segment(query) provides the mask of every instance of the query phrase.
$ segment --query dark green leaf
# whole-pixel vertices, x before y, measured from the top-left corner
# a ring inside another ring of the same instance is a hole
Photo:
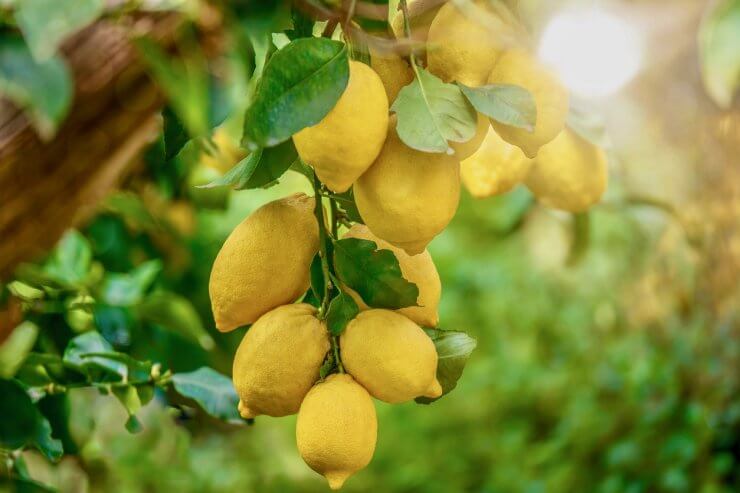
[[[477,111],[504,124],[524,129],[531,132],[534,130],[536,124],[537,110],[534,98],[528,90],[520,86],[505,84],[493,84],[474,88],[459,84],[463,93]]]
[[[330,303],[327,312],[326,321],[327,327],[330,333],[336,336],[340,335],[344,330],[347,324],[359,313],[359,309],[354,299],[347,293],[341,291]]]
[[[128,385],[130,386],[116,387],[111,389],[113,394],[124,407],[129,416],[133,416],[142,408],[142,404],[135,386]]]
[[[397,309],[410,306],[416,306],[419,292],[417,286],[403,278],[397,258],[390,250],[377,250],[376,242],[352,238],[348,238],[334,242],[334,262],[335,270],[341,282],[358,293],[364,302],[371,307],[378,308]]]
[[[244,127],[244,144],[254,151],[261,147],[271,147],[285,141],[298,131],[319,122],[334,106],[346,87],[349,76],[348,54],[346,44],[322,38],[303,38],[292,42],[284,48],[273,55],[266,67],[252,104],[246,113]]]
[[[316,299],[321,300],[324,294],[324,288],[326,281],[322,267],[321,256],[317,253],[314,257],[310,266],[311,289]]]
[[[291,41],[300,38],[305,38],[312,37],[313,33],[314,21],[309,17],[300,9],[293,6],[291,13],[293,28],[285,31],[285,33]]]
[[[15,16],[16,21],[24,35],[33,54],[39,60],[44,60],[54,55],[59,45],[70,35],[92,22],[103,13],[105,5],[104,0],[77,0],[71,1],[49,0],[24,0],[19,3]]]
[[[197,312],[188,299],[172,293],[155,293],[147,298],[139,308],[139,312],[145,321],[149,321],[181,335],[198,343],[206,350],[211,350],[215,345],[214,341],[205,328]]]
[[[297,152],[291,139],[274,147],[262,149],[257,149],[221,177],[206,185],[199,186],[198,188],[210,188],[220,186],[231,186],[236,190],[251,189],[265,187],[274,183],[287,171],[297,158]]]
[[[327,354],[326,358],[320,369],[320,379],[322,380],[326,378],[334,369],[336,365],[333,352],[329,351]]]
[[[442,387],[444,396],[453,390],[462,374],[468,359],[478,343],[465,332],[440,330],[441,329],[424,328],[425,331],[434,342],[438,355],[437,378]],[[424,397],[418,397],[415,402],[423,404],[428,404],[437,400]]]
[[[16,478],[0,477],[0,491],[6,491],[14,493],[56,493],[58,490],[27,478]]]
[[[35,445],[49,460],[57,460],[63,452],[61,442],[52,438],[51,433],[51,426],[48,421],[35,406],[26,392],[15,380],[0,380],[0,417],[0,446],[9,449],[16,449],[26,445]]]
[[[202,367],[190,373],[180,373],[173,375],[172,380],[176,391],[182,395],[196,401],[210,415],[220,419],[232,422],[242,422],[237,409],[239,399],[233,387],[231,380],[212,369],[207,367]]]
[[[129,433],[134,434],[138,433],[142,431],[143,427],[141,423],[135,415],[130,415],[127,420],[125,424],[126,429]]]
[[[55,56],[42,62],[35,61],[23,41],[19,38],[4,36],[0,40],[0,94],[7,97],[20,107],[28,111],[32,122],[42,138],[49,140],[54,134],[67,113],[73,97],[73,82],[67,66],[62,59]]]
[[[168,161],[176,157],[185,145],[191,139],[184,125],[170,106],[166,106],[162,112],[163,120],[163,131],[164,137],[165,159]]]
[[[398,137],[409,147],[426,152],[453,152],[447,141],[464,142],[474,137],[477,124],[477,114],[457,85],[445,83],[435,76],[419,67],[419,76],[401,90],[391,108],[398,116],[397,129]]]

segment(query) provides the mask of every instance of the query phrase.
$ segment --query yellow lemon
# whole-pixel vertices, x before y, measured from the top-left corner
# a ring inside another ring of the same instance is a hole
[[[491,118],[491,125],[505,141],[521,148],[526,156],[532,158],[536,156],[539,149],[552,140],[561,132],[564,127],[569,107],[569,96],[567,91],[555,74],[546,68],[531,55],[523,50],[512,50],[503,54],[495,64],[488,79],[490,84],[510,84],[520,86],[528,90],[534,98],[537,110],[536,123],[533,133],[525,129],[502,124]]]
[[[420,254],[411,257],[404,251],[375,236],[365,225],[359,224],[352,226],[343,238],[357,238],[375,242],[379,250],[390,250],[398,260],[402,275],[407,280],[417,285],[419,292],[417,302],[419,306],[403,308],[397,311],[420,325],[430,327],[436,327],[438,323],[438,307],[441,295],[441,282],[436,268],[429,252],[425,250]],[[363,311],[369,308],[354,291],[347,289]]]
[[[367,466],[374,453],[377,437],[377,419],[374,405],[368,392],[348,374],[333,374],[317,384],[309,391],[300,407],[296,427],[296,439],[299,452],[308,466],[326,478],[331,489],[338,490],[350,476]]]
[[[519,148],[506,142],[491,128],[488,132],[483,143],[475,154],[461,162],[461,172],[462,182],[473,196],[477,198],[485,198],[507,192],[525,179],[532,163]]]
[[[250,215],[232,231],[214,261],[209,282],[209,290],[214,318],[218,329],[226,332],[254,322],[265,313],[276,307],[293,302],[306,291],[309,285],[309,266],[318,248],[318,226],[313,211],[315,200],[303,194],[296,194],[266,204]]]
[[[582,212],[599,201],[606,190],[608,178],[607,159],[603,150],[589,142],[570,129],[565,129],[557,138],[541,149],[525,182],[528,188],[547,206],[572,212]]]
[[[412,82],[414,78],[413,70],[405,60],[399,56],[393,53],[383,53],[370,47],[371,63],[371,67],[379,76],[384,86],[389,104],[393,103],[401,89]]]
[[[478,0],[460,6],[454,2],[447,3],[441,7],[430,26],[427,42],[427,69],[447,83],[455,81],[474,87],[484,85],[493,66],[502,51],[515,43],[515,36],[510,26],[488,7],[488,0]]]
[[[361,312],[349,323],[340,337],[341,357],[345,368],[372,396],[389,403],[400,403],[422,396],[433,398],[438,397],[442,394],[442,389],[436,377],[438,359],[435,347],[432,341],[420,327],[404,316],[389,310],[374,309]]]
[[[320,368],[330,347],[329,336],[325,327],[316,317],[316,308],[307,304],[283,305],[268,312],[257,320],[246,333],[234,356],[233,375],[234,386],[240,398],[239,411],[244,418],[251,418],[262,414],[277,417],[293,414],[297,412],[305,396],[319,377]]]
[[[455,142],[451,142],[450,145],[455,151],[455,158],[461,161],[471,156],[479,149],[485,138],[490,127],[490,121],[485,115],[478,113],[476,131],[473,137],[467,141],[461,143]]]
[[[455,157],[442,153],[425,153],[408,147],[399,138],[392,123],[382,151],[371,167],[354,185],[355,199],[360,213],[366,224],[375,235],[413,255],[423,252],[429,242],[446,227],[455,214],[458,205],[460,188],[459,163]]]
[[[316,125],[303,129],[293,136],[294,143],[301,159],[314,168],[318,177],[329,189],[340,193],[349,189],[357,178],[370,166],[381,150],[387,132],[389,104],[382,81],[372,68],[360,62],[350,61],[350,73],[347,87],[332,110]]]

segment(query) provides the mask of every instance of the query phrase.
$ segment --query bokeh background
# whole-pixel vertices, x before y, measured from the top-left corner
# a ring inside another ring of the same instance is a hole
[[[536,37],[543,35],[552,19],[572,8],[600,8],[629,25],[638,47],[636,72],[607,95],[587,99],[589,111],[602,117],[610,145],[610,186],[606,198],[585,217],[576,218],[539,206],[523,186],[502,197],[477,201],[464,192],[455,221],[429,247],[443,281],[440,327],[466,331],[479,342],[455,391],[432,405],[378,403],[379,435],[374,461],[345,485],[346,492],[608,492],[740,492],[740,108],[708,93],[701,37],[720,1],[674,0],[605,2],[519,2]],[[309,191],[306,179],[292,172],[269,190],[232,191],[192,188],[222,173],[196,149],[187,147],[175,161],[164,162],[161,138],[142,158],[136,170],[79,230],[90,243],[94,259],[105,272],[127,272],[146,260],[159,260],[163,267],[153,289],[166,289],[188,299],[216,343],[212,351],[155,324],[129,324],[95,318],[105,336],[136,356],[160,361],[177,372],[208,365],[230,375],[231,358],[242,333],[218,334],[213,329],[207,290],[210,266],[219,247],[234,226],[261,204],[296,191]],[[303,464],[294,445],[295,418],[259,418],[250,426],[236,426],[214,421],[186,403],[174,412],[160,395],[140,413],[144,431],[132,435],[125,430],[126,413],[116,400],[85,389],[69,392],[69,429],[64,444],[77,452],[53,466],[35,451],[24,454],[32,477],[66,492],[326,492],[325,481]],[[92,321],[70,321],[69,314],[36,314],[42,328],[74,333]],[[222,132],[236,140],[241,125],[236,117],[226,121]],[[738,36],[723,45],[730,53],[740,51]]]

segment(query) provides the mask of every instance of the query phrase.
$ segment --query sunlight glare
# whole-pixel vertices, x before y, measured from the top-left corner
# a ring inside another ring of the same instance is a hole
[[[544,33],[540,46],[539,55],[544,62],[551,65],[559,74],[565,83],[574,93],[587,98],[599,98],[615,93],[633,79],[640,67],[642,59],[642,43],[636,30],[624,20],[608,12],[590,9],[583,11],[570,11],[559,14],[551,21]]]

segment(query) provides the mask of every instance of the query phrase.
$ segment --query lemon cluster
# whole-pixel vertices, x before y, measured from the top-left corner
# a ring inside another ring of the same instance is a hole
[[[425,49],[422,55],[427,70],[445,82],[463,84],[470,87],[478,87],[494,84],[516,85],[527,89],[533,97],[537,112],[534,129],[527,129],[503,124],[479,114],[477,133],[468,143],[452,145],[460,165],[462,182],[474,197],[483,198],[507,192],[523,182],[542,203],[550,207],[572,212],[583,212],[600,200],[607,187],[607,159],[603,150],[580,136],[566,125],[569,108],[569,94],[556,75],[536,59],[528,48],[530,44],[525,30],[504,6],[485,0],[472,0],[464,2],[448,2],[429,10],[427,0],[409,0],[411,37],[415,41],[424,43]],[[372,58],[372,65],[382,78],[391,101],[414,78],[409,67],[402,58],[391,54],[381,54]],[[392,30],[398,38],[405,36],[403,13],[398,12],[392,22]]]
[[[332,488],[338,489],[348,477],[368,464],[374,452],[377,434],[377,421],[372,397],[391,403],[405,402],[421,396],[439,397],[443,391],[436,377],[438,358],[434,344],[420,326],[436,326],[441,287],[438,273],[427,251],[413,257],[377,237],[364,225],[354,225],[344,236],[375,241],[378,248],[393,251],[405,278],[415,283],[419,289],[418,305],[395,311],[369,308],[355,292],[345,287],[357,301],[362,311],[346,326],[338,341],[344,371],[320,380],[321,368],[332,350],[330,333],[315,307],[305,303],[294,303],[309,287],[310,262],[319,249],[319,230],[314,211],[315,199],[301,193],[265,204],[239,224],[225,242],[213,265],[209,287],[215,321],[220,331],[230,331],[240,326],[251,324],[236,352],[233,364],[233,382],[240,399],[239,412],[245,418],[267,415],[277,417],[298,413],[296,436],[299,451],[308,465],[325,476]]]

